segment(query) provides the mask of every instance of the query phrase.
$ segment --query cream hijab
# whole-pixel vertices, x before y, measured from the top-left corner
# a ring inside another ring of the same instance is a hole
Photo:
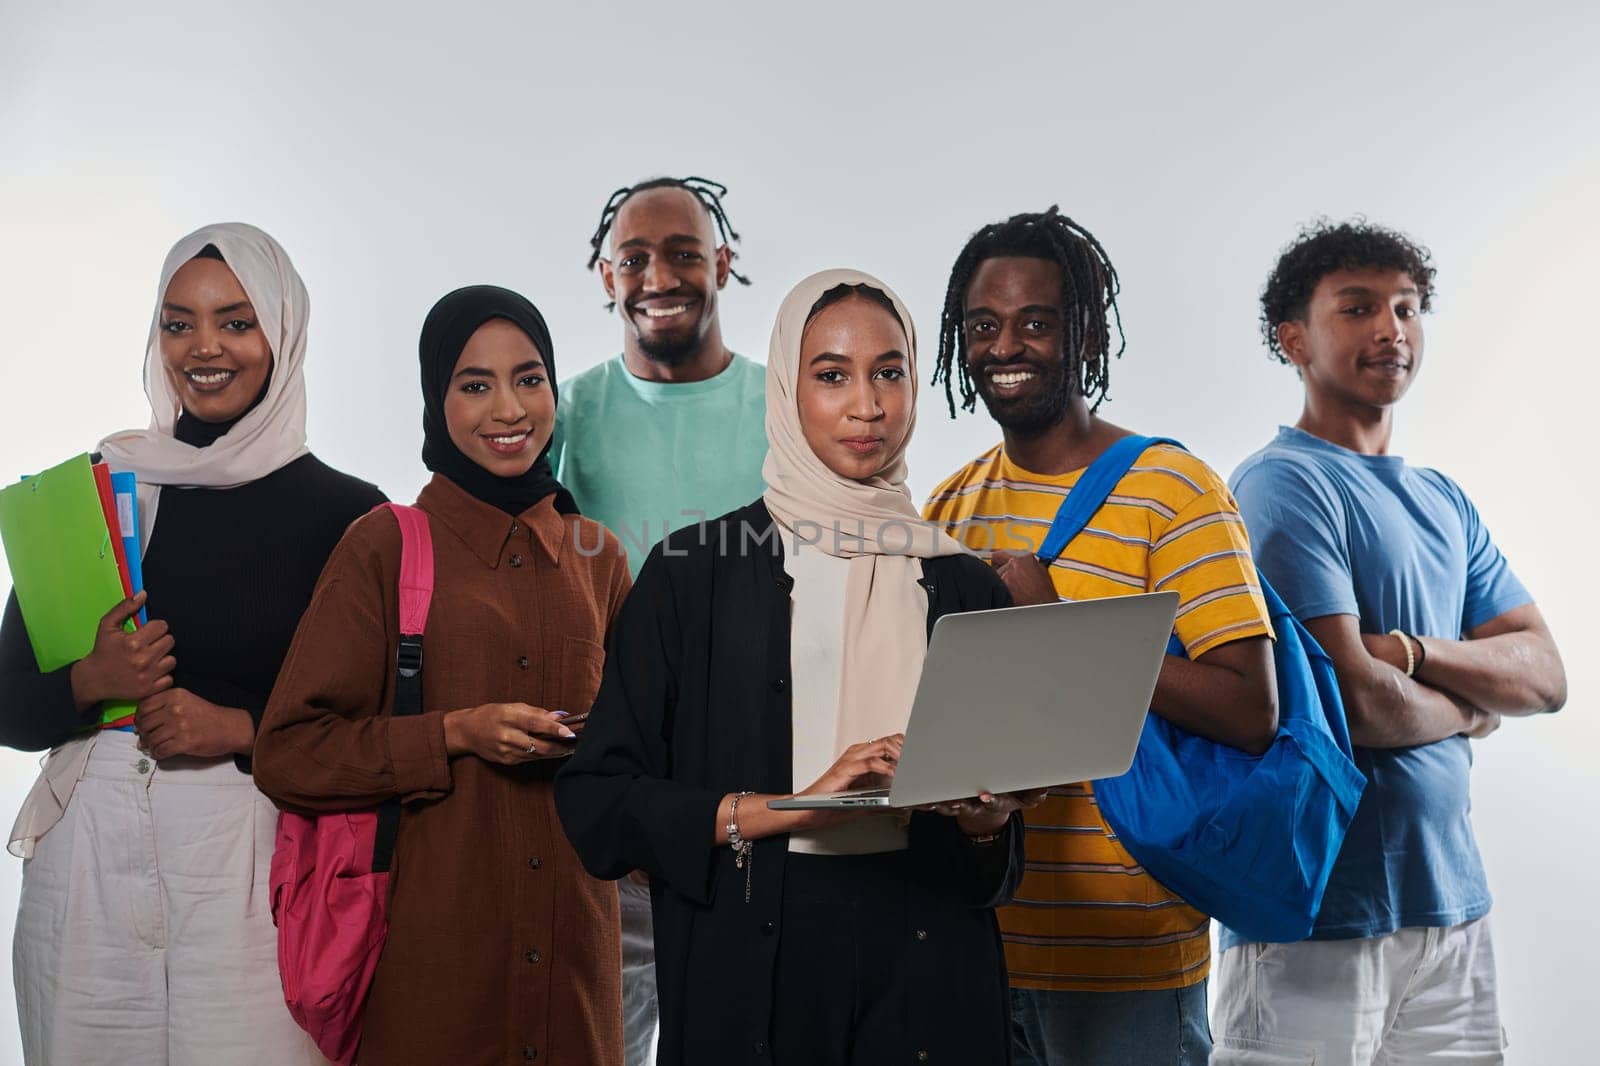
[[[133,472],[138,476],[142,543],[148,545],[162,486],[231,488],[262,478],[306,454],[306,396],[303,372],[309,304],[306,288],[282,247],[262,230],[242,223],[221,223],[200,228],[174,244],[164,263],[144,363],[145,390],[152,409],[149,429],[118,432],[101,442],[98,449],[113,469]],[[208,244],[214,245],[239,280],[254,309],[274,358],[266,396],[222,437],[204,449],[181,442],[172,433],[182,410],[159,351],[161,305],[174,274]]]
[[[843,629],[844,642],[836,754],[853,744],[904,730],[926,652],[927,592],[919,585],[920,559],[962,553],[966,549],[932,525],[924,524],[907,488],[904,454],[914,429],[917,382],[915,331],[909,311],[891,288],[869,274],[836,268],[815,274],[795,285],[781,305],[771,338],[766,376],[766,429],[770,448],[762,470],[767,486],[763,499],[776,522],[796,539],[817,542],[805,548],[848,560]],[[838,286],[859,284],[881,289],[891,300],[907,333],[912,413],[905,440],[877,476],[859,482],[834,474],[812,451],[801,428],[797,399],[802,335],[810,309],[825,292]]]

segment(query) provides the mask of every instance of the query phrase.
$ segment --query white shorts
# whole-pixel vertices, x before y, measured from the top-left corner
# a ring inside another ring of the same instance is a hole
[[[99,735],[61,820],[39,839],[34,856],[25,862],[14,944],[14,975],[25,1061],[33,1066],[253,1066],[322,1066],[326,1061],[287,1013],[277,967],[276,933],[268,900],[268,875],[276,823],[276,809],[231,761],[175,759],[160,767],[137,750],[133,734],[110,730]]]
[[[1495,1066],[1504,1062],[1505,1037],[1499,1012],[1492,942],[1486,918],[1447,928],[1406,928],[1382,937],[1278,944],[1246,943],[1223,952],[1213,979],[1213,1066],[1407,1066],[1448,1063],[1454,1066]]]

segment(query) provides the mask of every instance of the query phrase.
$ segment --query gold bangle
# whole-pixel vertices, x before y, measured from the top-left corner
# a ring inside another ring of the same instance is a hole
[[[1394,636],[1400,640],[1405,650],[1406,662],[1405,673],[1407,677],[1413,677],[1416,669],[1416,655],[1412,643],[1412,638],[1399,628],[1390,630],[1388,635]]]

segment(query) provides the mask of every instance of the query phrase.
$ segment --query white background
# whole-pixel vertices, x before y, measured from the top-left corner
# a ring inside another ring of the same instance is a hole
[[[407,500],[422,483],[415,337],[431,301],[461,283],[498,282],[528,293],[549,317],[565,377],[616,353],[620,333],[583,261],[600,206],[613,188],[653,174],[704,174],[723,181],[754,287],[725,293],[724,333],[735,348],[763,359],[772,315],[790,283],[818,268],[849,265],[875,271],[900,290],[931,339],[950,262],[969,231],[997,217],[1059,203],[1101,238],[1121,272],[1129,352],[1113,370],[1108,418],[1143,431],[1178,436],[1224,473],[1299,411],[1294,372],[1269,361],[1256,333],[1256,296],[1277,251],[1309,217],[1363,212],[1429,243],[1441,269],[1422,379],[1401,408],[1395,450],[1457,477],[1540,602],[1567,656],[1572,698],[1560,717],[1511,722],[1477,749],[1475,821],[1497,899],[1494,924],[1513,1062],[1549,1066],[1592,1061],[1600,856],[1594,829],[1593,621],[1595,292],[1600,286],[1599,18],[1593,5],[1363,4],[933,4],[647,5],[437,4],[415,11],[394,4],[0,3],[0,479],[51,464],[147,417],[139,373],[161,258],[174,239],[204,222],[239,218],[263,226],[289,249],[311,291],[310,437],[317,454]],[[927,389],[911,461],[917,495],[998,437],[982,413],[949,423],[940,396]],[[37,755],[0,754],[0,818],[9,818],[32,779]],[[0,928],[9,928],[21,867],[0,855]],[[0,1062],[16,1054],[12,1012],[0,1006]]]

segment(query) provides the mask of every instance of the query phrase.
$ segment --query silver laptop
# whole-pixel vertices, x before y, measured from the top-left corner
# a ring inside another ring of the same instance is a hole
[[[853,807],[911,807],[992,793],[1016,792],[1121,775],[1131,766],[1173,625],[1180,596],[1174,591],[945,615],[935,623],[908,723],[901,758],[890,788],[800,796],[770,801],[769,808],[783,810]]]

